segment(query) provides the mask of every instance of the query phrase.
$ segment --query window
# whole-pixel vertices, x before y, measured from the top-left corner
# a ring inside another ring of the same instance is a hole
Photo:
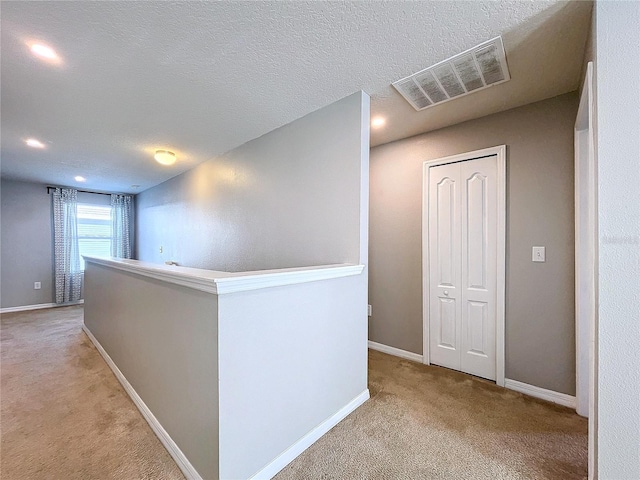
[[[111,256],[112,227],[111,218],[111,207],[107,206],[77,203],[77,221],[79,252],[81,256],[81,270],[85,270],[85,262],[81,255],[100,256]]]

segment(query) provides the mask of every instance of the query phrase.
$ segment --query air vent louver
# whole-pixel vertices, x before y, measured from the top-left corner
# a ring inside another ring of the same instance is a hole
[[[406,98],[418,109],[422,109],[427,107],[431,105],[432,103],[423,93],[418,86],[414,83],[412,79],[407,79],[409,80],[399,82],[400,87],[403,91]]]
[[[393,83],[393,85],[404,98],[417,110],[422,110],[428,107],[510,80],[503,44],[501,37],[497,37],[426,69]]]

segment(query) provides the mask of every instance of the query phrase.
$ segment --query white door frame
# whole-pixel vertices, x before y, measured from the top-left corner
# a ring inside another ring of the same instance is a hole
[[[576,401],[578,414],[589,417],[588,437],[589,441],[589,478],[593,478],[594,473],[596,416],[595,411],[595,367],[596,298],[597,248],[597,187],[594,140],[594,132],[593,63],[588,62],[574,132],[575,162],[575,273],[576,343]]]
[[[505,383],[505,290],[506,238],[506,145],[502,145],[484,149],[423,162],[422,237],[422,266],[423,288],[423,364],[430,364],[429,329],[430,320],[429,313],[429,226],[428,218],[429,204],[429,194],[428,175],[430,167],[496,155],[497,159],[497,271],[496,300],[496,384],[503,387]]]

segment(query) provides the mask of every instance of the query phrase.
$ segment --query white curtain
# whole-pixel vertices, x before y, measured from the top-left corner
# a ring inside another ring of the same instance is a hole
[[[131,195],[117,194],[111,194],[111,201],[112,234],[111,253],[112,256],[127,259],[132,258],[132,244],[133,237],[132,233],[133,207],[133,198]]]
[[[81,296],[82,274],[80,263],[77,226],[77,189],[56,188],[53,193],[54,217],[54,240],[55,274],[56,303],[60,304],[79,300]]]

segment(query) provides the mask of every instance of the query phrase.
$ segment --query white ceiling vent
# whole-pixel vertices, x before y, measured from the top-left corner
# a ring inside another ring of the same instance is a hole
[[[404,98],[417,110],[422,110],[434,105],[510,80],[502,39],[499,36],[490,40],[435,65],[393,83],[393,85]]]

